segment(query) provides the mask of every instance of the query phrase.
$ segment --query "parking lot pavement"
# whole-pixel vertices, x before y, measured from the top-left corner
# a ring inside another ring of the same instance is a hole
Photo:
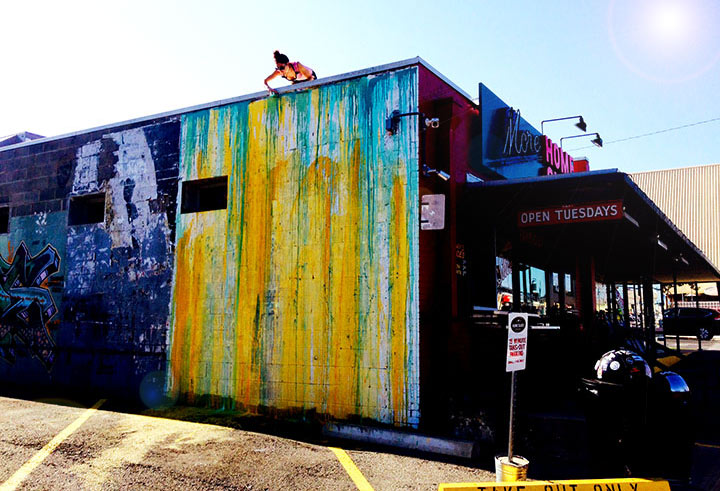
[[[36,405],[19,400],[0,398],[0,427],[2,431],[0,435],[0,483],[4,482],[18,469],[57,434],[74,421],[85,409],[65,407],[59,408],[48,404],[47,411],[39,412]]]
[[[84,414],[87,418],[21,479],[18,489],[236,489],[248,490],[277,489],[357,489],[356,485],[334,452],[329,447],[263,434],[217,426],[108,411],[101,409],[86,415],[86,409],[0,397],[0,425],[4,430],[0,435],[0,490],[10,489],[8,480],[54,438]],[[495,474],[474,467],[364,450],[348,450],[347,454],[374,489],[437,489],[439,482],[492,480]]]

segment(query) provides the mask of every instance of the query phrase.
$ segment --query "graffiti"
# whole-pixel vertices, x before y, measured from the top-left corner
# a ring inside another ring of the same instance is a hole
[[[0,359],[13,364],[18,354],[28,353],[37,359],[49,371],[54,361],[54,343],[47,324],[57,313],[57,307],[46,285],[46,280],[59,270],[60,261],[58,253],[53,246],[47,245],[37,256],[31,256],[24,242],[21,242],[10,263],[0,256]]]

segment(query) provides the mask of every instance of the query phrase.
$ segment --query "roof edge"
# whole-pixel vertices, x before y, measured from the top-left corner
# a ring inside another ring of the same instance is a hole
[[[673,231],[683,240],[688,244],[690,248],[706,262],[713,270],[717,278],[720,279],[720,271],[714,263],[708,259],[704,252],[676,225],[672,221],[665,213],[645,192],[632,178],[632,175],[627,173],[622,173],[626,182],[629,187],[633,188],[637,195],[643,199],[666,224]]]
[[[477,105],[473,99],[471,95],[466,92],[445,76],[420,57],[416,57],[417,63],[421,65],[432,73],[459,93],[464,97],[468,99],[472,104]]]
[[[669,168],[665,169],[659,169],[643,171],[632,172],[628,172],[628,174],[633,175],[650,174],[654,174],[666,172],[677,171],[690,169],[705,168],[715,166],[720,166],[720,162],[716,163],[704,164],[699,164],[687,166]]]
[[[0,152],[7,151],[27,146],[45,143],[93,132],[150,121],[155,119],[172,117],[193,112],[236,103],[261,99],[272,96],[266,91],[262,91],[187,107],[132,119],[99,126],[68,133],[23,142],[11,145],[0,147]],[[421,65],[430,71],[472,102],[471,97],[420,57],[415,57],[399,61],[318,79],[275,89],[280,93],[291,92],[303,88],[309,88],[355,78],[416,65]]]
[[[575,179],[580,177],[602,175],[608,174],[617,175],[621,174],[616,167],[613,169],[602,169],[593,171],[579,172],[529,177],[497,180],[493,181],[487,181],[479,183],[471,183],[470,186],[477,187],[494,187],[510,185],[520,183],[524,183],[545,182],[555,180]]]

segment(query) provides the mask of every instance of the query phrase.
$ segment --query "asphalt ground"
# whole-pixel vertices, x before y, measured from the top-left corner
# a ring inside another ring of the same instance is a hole
[[[90,489],[237,489],[242,490],[321,489],[437,489],[440,482],[494,481],[494,470],[485,470],[459,463],[427,459],[420,456],[392,454],[365,448],[336,448],[337,442],[312,443],[234,428],[104,410],[102,404],[97,410],[58,404],[0,397],[0,491],[23,489]]]
[[[115,402],[106,402],[97,410],[86,412],[97,400],[33,400],[26,394],[14,398],[0,397],[0,491],[15,489],[347,489],[437,489],[439,482],[465,482],[494,481],[492,455],[473,462],[324,439],[317,428],[267,419],[238,418],[198,408],[176,408],[165,418],[136,414]],[[670,368],[684,376],[692,389],[696,435],[692,453],[692,477],[687,486],[673,486],[673,489],[720,490],[720,384],[720,339],[703,344],[703,351],[695,351],[697,340],[681,337],[682,360]],[[543,416],[539,423],[546,435],[540,435],[538,452],[547,462],[537,456],[531,459],[530,477],[536,479],[587,478],[583,461],[586,448],[579,447],[582,422],[555,423]],[[664,431],[673,431],[673,421],[667,421]]]

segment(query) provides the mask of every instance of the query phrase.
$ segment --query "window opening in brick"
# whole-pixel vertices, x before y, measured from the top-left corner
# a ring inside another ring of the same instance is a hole
[[[182,182],[181,214],[214,210],[227,209],[227,176]]]
[[[0,234],[4,234],[8,233],[9,229],[9,207],[0,207]]]
[[[68,224],[71,226],[98,223],[104,222],[105,216],[105,193],[97,193],[80,196],[70,197]]]

